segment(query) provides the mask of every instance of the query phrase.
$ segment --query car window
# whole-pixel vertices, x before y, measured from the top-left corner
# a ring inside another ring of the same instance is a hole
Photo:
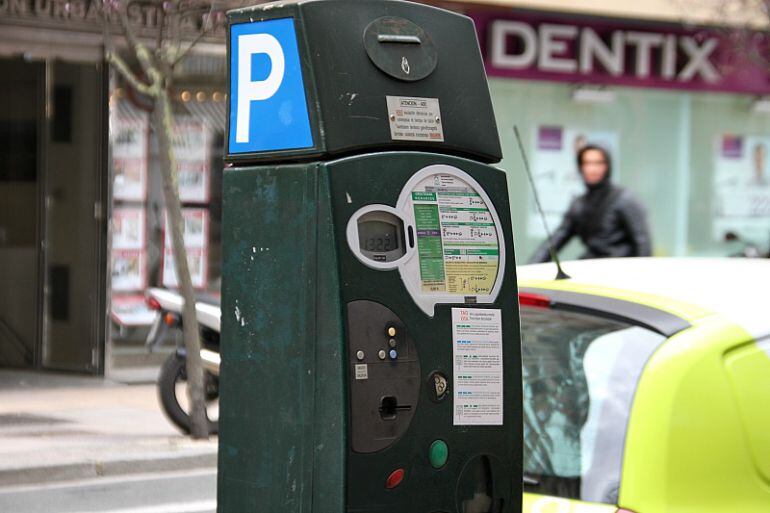
[[[587,501],[616,504],[620,482],[623,450],[630,409],[637,383],[646,361],[666,337],[643,328],[592,315],[548,309],[521,306],[524,397],[524,457],[525,491]]]

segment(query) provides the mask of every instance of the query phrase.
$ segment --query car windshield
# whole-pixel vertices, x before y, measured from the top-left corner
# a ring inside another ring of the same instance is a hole
[[[532,307],[521,307],[524,396],[524,453],[525,491],[593,502],[617,504],[624,444],[630,409],[637,383],[646,362],[658,346],[665,340],[663,336],[643,328],[592,315]]]

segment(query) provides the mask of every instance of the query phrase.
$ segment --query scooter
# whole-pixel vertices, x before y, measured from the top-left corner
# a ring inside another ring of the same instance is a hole
[[[198,321],[201,346],[201,358],[204,371],[204,391],[208,424],[210,434],[216,434],[218,429],[219,368],[220,364],[219,346],[220,336],[220,304],[219,297],[212,295],[199,295],[196,299],[196,316]],[[190,433],[190,423],[187,393],[187,372],[186,367],[187,351],[183,343],[179,342],[175,350],[165,361],[161,367],[157,382],[159,400],[165,414],[173,424],[185,433]],[[164,289],[152,288],[147,291],[147,305],[158,313],[146,340],[146,347],[151,351],[168,339],[176,330],[181,334],[175,338],[181,341],[183,298],[177,293]]]

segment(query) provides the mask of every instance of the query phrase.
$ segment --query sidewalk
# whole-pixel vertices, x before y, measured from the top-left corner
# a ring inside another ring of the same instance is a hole
[[[216,467],[217,439],[213,437],[207,441],[194,441],[178,432],[163,415],[157,400],[155,386],[150,384],[131,385],[119,384],[105,379],[55,373],[0,370],[0,486],[5,486],[126,474]]]

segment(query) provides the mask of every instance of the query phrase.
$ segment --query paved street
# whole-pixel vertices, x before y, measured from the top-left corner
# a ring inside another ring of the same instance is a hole
[[[6,487],[0,489],[0,511],[18,513],[168,513],[214,513],[216,509],[216,469],[206,469],[180,472],[150,473],[49,484],[41,484],[29,486]]]
[[[194,441],[178,432],[166,419],[158,406],[155,385],[123,385],[106,379],[51,373],[2,370],[0,374],[0,512],[19,513],[77,513],[96,512],[121,513],[194,513],[215,511],[217,439]]]

